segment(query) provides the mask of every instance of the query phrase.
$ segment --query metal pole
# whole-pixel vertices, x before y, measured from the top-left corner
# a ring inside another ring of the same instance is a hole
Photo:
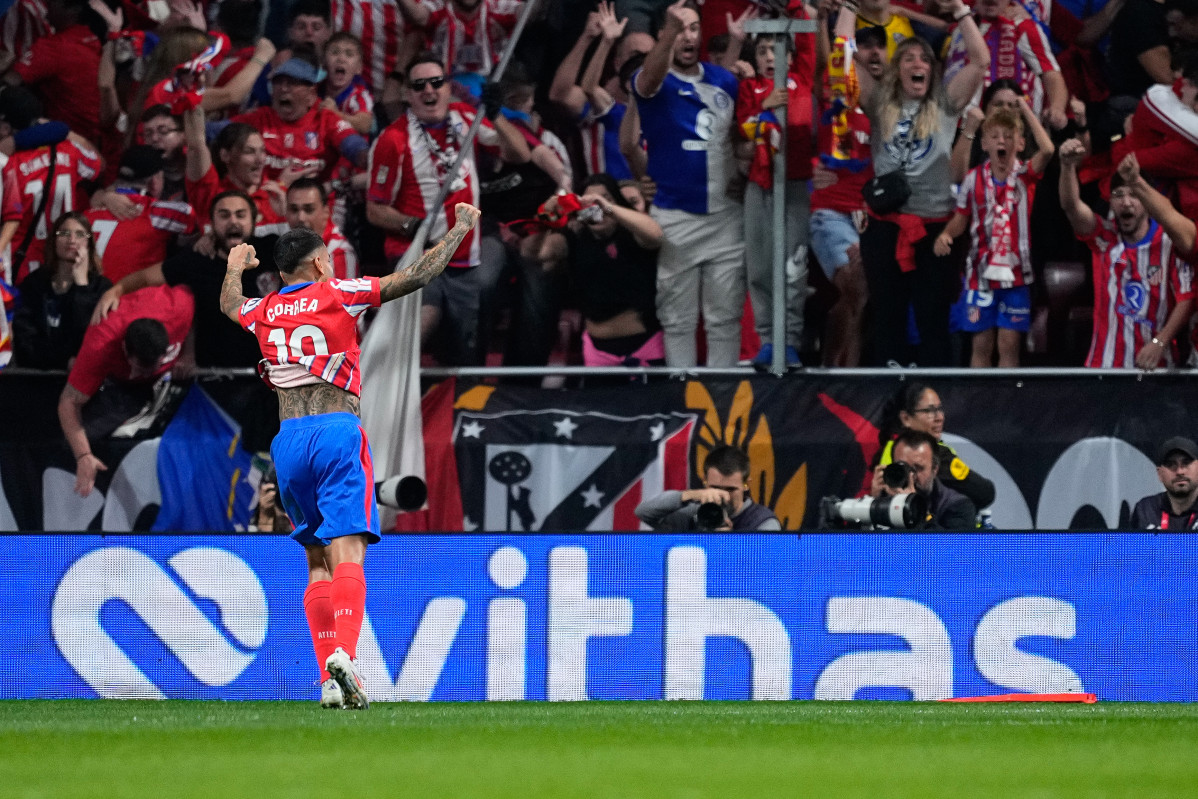
[[[786,134],[787,104],[776,114],[780,130],[780,143],[773,162],[772,219],[773,232],[772,327],[773,350],[770,371],[777,376],[786,372],[785,359],[787,298],[786,264],[788,254],[786,250]],[[815,33],[816,21],[783,18],[772,20],[750,20],[744,25],[747,33],[771,33],[775,36],[774,45],[775,64],[774,81],[775,89],[786,89],[788,80],[787,38],[796,33]]]

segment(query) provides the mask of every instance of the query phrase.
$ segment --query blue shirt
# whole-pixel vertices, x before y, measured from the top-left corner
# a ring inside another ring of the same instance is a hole
[[[701,214],[713,213],[722,210],[732,203],[726,193],[729,178],[735,169],[731,135],[735,117],[736,78],[728,71],[709,62],[701,62],[699,75],[683,75],[671,69],[655,95],[645,98],[637,89],[638,72],[633,79],[633,87],[641,117],[643,135],[648,145],[648,171],[657,185],[655,206]]]

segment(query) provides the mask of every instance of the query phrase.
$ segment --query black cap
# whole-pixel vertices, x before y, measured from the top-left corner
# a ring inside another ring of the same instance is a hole
[[[886,46],[888,42],[888,34],[885,27],[877,25],[860,28],[856,31],[855,38],[858,47],[873,45],[880,46]]]
[[[6,122],[16,130],[23,130],[29,127],[43,115],[43,109],[40,100],[28,89],[22,86],[15,86],[4,89],[0,94],[0,121]]]
[[[134,145],[125,151],[120,160],[118,175],[121,180],[134,181],[144,180],[164,170],[164,160],[160,150],[148,145]]]
[[[1158,465],[1165,463],[1173,452],[1181,452],[1187,456],[1192,460],[1198,460],[1198,446],[1190,439],[1181,436],[1171,438],[1164,442],[1158,450],[1155,462]]]

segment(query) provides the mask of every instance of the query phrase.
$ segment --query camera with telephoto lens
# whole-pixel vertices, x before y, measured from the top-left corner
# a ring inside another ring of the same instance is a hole
[[[705,502],[699,505],[695,520],[697,528],[704,531],[712,531],[717,530],[724,526],[731,517],[731,509],[728,503]]]
[[[892,491],[901,491],[908,487],[914,470],[906,461],[896,460],[883,467],[882,480],[886,488]]]
[[[926,519],[928,501],[922,495],[913,492],[893,496],[865,497],[858,499],[842,499],[832,496],[821,499],[820,512],[820,528],[844,527],[848,524],[864,525],[894,529],[913,529]]]

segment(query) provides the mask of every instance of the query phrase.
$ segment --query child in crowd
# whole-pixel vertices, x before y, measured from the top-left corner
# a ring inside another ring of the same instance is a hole
[[[336,32],[329,40],[324,50],[324,66],[327,76],[323,89],[323,106],[336,112],[361,135],[369,135],[372,129],[374,99],[362,76],[363,64],[363,50],[361,41],[350,32]]]
[[[1052,141],[1024,98],[1020,98],[1018,115],[1005,108],[994,108],[982,123],[982,148],[987,157],[982,165],[970,171],[958,192],[956,213],[935,241],[935,253],[940,257],[949,254],[954,239],[969,229],[973,240],[966,264],[963,293],[955,309],[955,329],[973,334],[971,361],[973,367],[991,367],[996,343],[999,367],[1018,367],[1021,335],[1030,328],[1031,305],[1030,288],[1033,278],[1030,248],[1029,219],[1035,188],[1055,150]],[[1031,130],[1038,151],[1025,163],[1018,156],[1025,147],[1024,126]]]

